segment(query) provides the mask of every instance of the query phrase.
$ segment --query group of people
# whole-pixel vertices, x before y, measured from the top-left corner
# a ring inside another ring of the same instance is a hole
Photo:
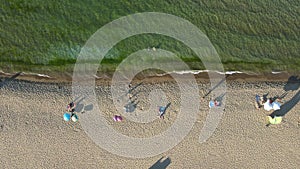
[[[273,98],[268,98],[265,96],[260,96],[256,94],[255,99],[255,105],[256,109],[264,108],[264,110],[268,111],[275,110],[273,111],[280,110],[281,105],[282,101],[282,98],[277,96]],[[282,120],[282,118],[281,116],[277,116],[271,117],[269,114],[267,117],[268,124],[266,125],[269,126],[271,124],[280,124]]]
[[[260,95],[256,94],[255,99],[255,105],[256,109],[264,108],[264,110],[269,111],[273,110],[275,111],[280,109],[282,101],[282,99],[286,94],[286,93],[279,97],[280,96],[278,96],[271,98],[267,98],[267,94],[263,96],[258,96]],[[279,116],[271,117],[270,115],[268,116],[267,117],[268,122],[267,126],[271,124],[277,124],[281,123],[282,119],[283,118]],[[222,103],[222,99],[218,99],[219,97],[210,101],[209,102],[209,108],[218,107],[220,107]],[[222,98],[221,96],[220,98]]]
[[[137,103],[136,104],[134,99],[133,101],[132,99],[134,95],[133,96],[132,92],[134,88],[133,88],[131,83],[128,85],[129,89],[126,95],[128,96],[129,100],[129,101],[124,107],[124,109],[125,113],[132,112],[135,110]],[[122,116],[118,114],[119,115],[115,115],[113,118],[113,120],[117,122],[121,122],[123,120]]]
[[[137,94],[133,94],[133,90],[138,86],[142,84],[141,83],[134,87],[133,87],[131,83],[130,83],[128,87],[129,87],[129,91],[128,91],[127,95],[129,99],[129,103],[127,103],[124,107],[124,109],[125,113],[132,112],[136,109],[138,102],[136,102],[136,97],[134,100],[133,97]],[[162,119],[164,119],[164,117],[166,110],[169,105],[169,104],[166,106],[158,106],[158,117]],[[113,118],[114,121],[119,122],[123,120],[123,119],[121,115],[115,115]]]
[[[67,106],[67,110],[65,111],[67,111],[64,115],[64,120],[66,121],[68,121],[73,120],[71,121],[76,122],[78,121],[78,117],[75,113],[75,109],[76,105],[74,102],[69,103]]]
[[[274,110],[279,110],[281,105],[280,102],[282,102],[282,101],[280,97],[268,98],[262,96],[256,95],[255,98],[256,102],[255,103],[255,107],[258,109],[262,107],[267,111]]]

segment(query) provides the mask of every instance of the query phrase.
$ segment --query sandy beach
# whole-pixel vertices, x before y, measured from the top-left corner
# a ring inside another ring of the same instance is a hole
[[[80,117],[78,122],[64,122],[63,117],[67,104],[72,100],[71,83],[61,82],[57,83],[49,82],[43,80],[27,81],[23,78],[17,78],[4,85],[0,89],[0,168],[126,168],[130,169],[137,168],[168,168],[172,169],[189,168],[289,168],[294,169],[300,167],[300,120],[299,89],[289,90],[284,100],[283,105],[293,99],[295,103],[285,115],[281,124],[266,126],[266,116],[272,113],[261,109],[257,110],[254,106],[255,94],[265,94],[269,92],[270,97],[280,95],[286,91],[288,78],[286,76],[273,81],[267,78],[258,79],[254,78],[228,78],[225,111],[215,132],[205,143],[199,144],[199,133],[204,123],[208,110],[209,95],[203,100],[199,100],[200,104],[199,114],[191,131],[180,143],[168,151],[153,157],[138,159],[119,156],[111,153],[97,146],[85,132],[80,123]],[[136,99],[139,100],[136,110],[148,109],[150,104],[148,97],[154,89],[160,89],[164,91],[168,101],[172,103],[163,120],[158,118],[151,123],[141,124],[133,122],[125,118],[122,122],[114,122],[112,118],[117,112],[113,106],[109,83],[103,82],[97,83],[96,90],[98,101],[102,106],[103,115],[115,130],[130,137],[152,137],[162,132],[172,125],[177,116],[178,106],[178,94],[175,90],[177,86],[175,82],[168,78],[163,77],[145,80],[137,89]],[[199,95],[202,97],[210,87],[205,79],[198,78]],[[142,80],[137,80],[132,84],[138,84]],[[165,161],[158,162],[163,157]],[[84,104],[82,109],[87,108]]]

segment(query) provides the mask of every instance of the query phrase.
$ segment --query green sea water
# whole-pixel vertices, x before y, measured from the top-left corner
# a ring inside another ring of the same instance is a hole
[[[0,3],[0,70],[7,72],[14,72],[19,71],[41,73],[57,73],[72,72],[77,57],[81,49],[89,38],[102,26],[114,20],[126,15],[142,12],[161,12],[171,14],[186,19],[199,28],[210,40],[219,54],[225,70],[232,70],[256,72],[284,71],[293,72],[299,72],[300,68],[300,1],[294,0],[259,0],[255,1],[241,0],[204,1],[196,0],[137,0],[133,1],[129,0],[79,0],[52,1],[30,0],[13,0]],[[189,48],[182,43],[171,38],[160,35],[150,34],[143,34],[124,39],[110,50],[101,63],[100,72],[113,72],[119,63],[129,55],[135,51],[151,47],[156,47],[173,52],[189,65],[191,69],[200,70],[205,69],[202,63]]]

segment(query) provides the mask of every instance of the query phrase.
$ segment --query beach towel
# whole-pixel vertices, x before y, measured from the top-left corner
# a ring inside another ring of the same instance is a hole
[[[280,116],[275,116],[273,119],[271,116],[267,116],[267,117],[269,124],[280,124],[282,121],[282,117]]]

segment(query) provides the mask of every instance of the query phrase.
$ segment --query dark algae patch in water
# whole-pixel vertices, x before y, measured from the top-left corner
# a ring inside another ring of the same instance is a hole
[[[114,0],[100,1],[96,0],[82,1],[77,0],[69,1],[13,0],[1,3],[0,18],[0,69],[9,72],[17,71],[46,72],[71,72],[81,48],[93,33],[106,24],[123,16],[140,12],[161,12],[175,15],[183,18],[191,22],[207,35],[219,54],[225,70],[233,70],[259,72],[281,71],[300,72],[300,39],[299,22],[300,18],[299,9],[300,2],[296,0],[286,1],[282,0],[268,1],[261,0],[255,1],[210,1],[204,2],[193,0],[150,1],[142,0],[137,1],[123,0]],[[173,52],[183,60],[193,69],[205,69],[201,62],[189,48],[179,41],[160,35],[146,34],[131,37],[122,41],[109,51],[102,63],[101,71],[113,71],[122,60],[132,53],[138,50],[155,47]]]

